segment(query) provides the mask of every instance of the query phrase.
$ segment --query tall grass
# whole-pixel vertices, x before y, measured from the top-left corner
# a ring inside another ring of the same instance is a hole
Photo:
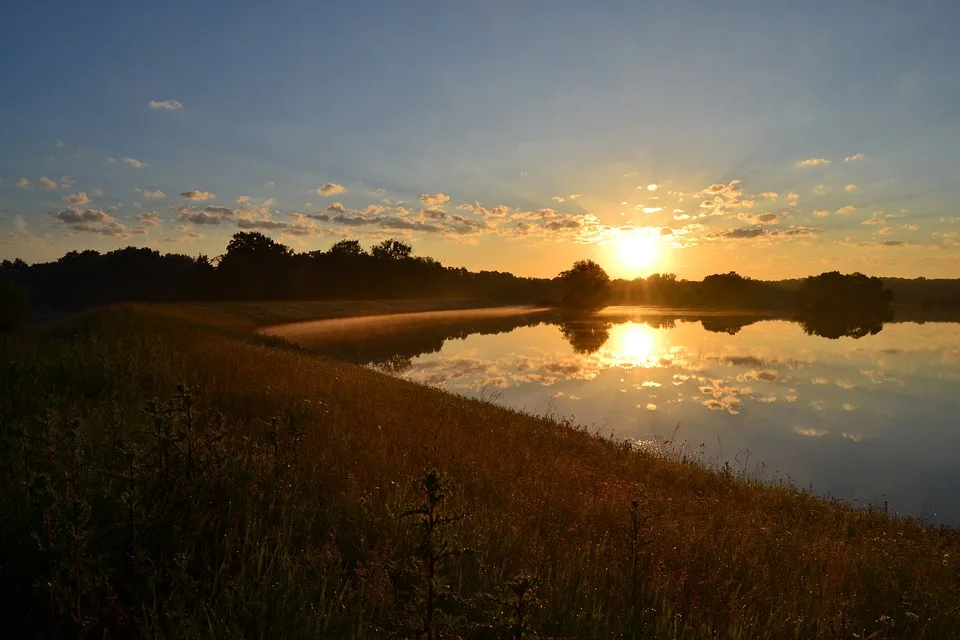
[[[679,638],[714,637],[957,637],[960,627],[960,565],[957,532],[823,500],[787,485],[770,486],[594,436],[571,425],[451,395],[247,335],[239,329],[141,307],[105,309],[56,328],[0,338],[0,594],[4,636],[313,637],[333,638],[434,637]],[[450,520],[427,545],[422,506],[430,503],[429,475],[435,469],[451,482],[440,505]],[[434,555],[433,578],[423,572]]]

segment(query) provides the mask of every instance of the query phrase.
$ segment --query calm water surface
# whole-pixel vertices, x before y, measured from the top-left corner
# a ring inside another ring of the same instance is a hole
[[[328,343],[320,335],[302,342],[323,352],[381,368],[410,379],[466,395],[492,397],[506,405],[540,413],[553,412],[606,432],[648,443],[674,438],[706,461],[759,475],[769,480],[781,479],[859,504],[888,504],[891,510],[939,523],[960,524],[960,324],[952,322],[889,322],[843,330],[863,337],[824,338],[789,320],[715,314],[694,316],[646,309],[612,308],[590,318],[560,319],[549,314],[420,322],[380,333],[373,331]],[[834,327],[819,332],[836,336]]]

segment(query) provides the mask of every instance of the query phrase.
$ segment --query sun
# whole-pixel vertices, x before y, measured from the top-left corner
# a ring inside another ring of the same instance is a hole
[[[648,275],[658,262],[660,255],[660,242],[659,235],[655,229],[647,228],[620,230],[614,241],[618,260],[622,271],[634,277]]]

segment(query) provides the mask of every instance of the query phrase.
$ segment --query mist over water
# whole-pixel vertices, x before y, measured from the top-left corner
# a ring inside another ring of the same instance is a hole
[[[769,481],[784,480],[858,504],[888,505],[892,511],[939,523],[960,524],[960,469],[955,463],[960,440],[960,384],[960,322],[897,322],[893,315],[877,318],[804,318],[801,322],[759,314],[710,313],[612,307],[594,315],[571,316],[552,311],[517,308],[480,313],[462,312],[400,320],[371,318],[362,323],[327,323],[313,332],[304,324],[286,335],[309,348],[464,395],[491,397],[505,405],[538,413],[552,412],[603,433],[651,444],[673,438],[705,462],[744,471]]]

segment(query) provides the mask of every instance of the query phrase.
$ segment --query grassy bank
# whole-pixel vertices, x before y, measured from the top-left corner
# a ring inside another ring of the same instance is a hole
[[[960,566],[958,533],[827,502],[787,486],[765,486],[676,459],[657,457],[550,420],[447,394],[303,352],[245,332],[242,323],[211,322],[211,314],[172,308],[126,307],[98,311],[62,325],[0,339],[0,601],[5,637],[132,634],[160,637],[412,637],[428,623],[438,637],[675,638],[712,637],[748,638],[955,637],[960,629]],[[449,478],[449,491],[424,489],[435,468]]]

